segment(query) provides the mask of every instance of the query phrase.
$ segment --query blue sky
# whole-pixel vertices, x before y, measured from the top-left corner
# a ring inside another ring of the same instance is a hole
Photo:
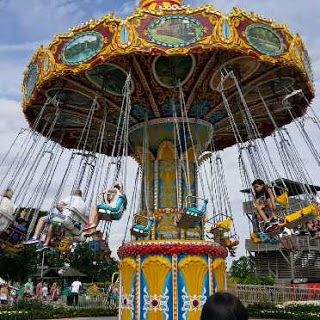
[[[23,73],[35,49],[42,44],[47,45],[55,34],[66,33],[68,29],[92,18],[100,18],[112,11],[119,16],[125,16],[133,12],[139,1],[134,0],[127,1],[121,0],[114,1],[106,0],[0,0],[0,132],[1,136],[0,147],[0,156],[7,150],[20,128],[26,125],[25,121],[20,108],[20,96]],[[274,18],[276,22],[288,24],[291,30],[300,33],[306,43],[312,58],[316,89],[320,87],[320,72],[319,68],[320,58],[320,37],[319,33],[320,27],[320,5],[319,0],[236,0],[207,0],[190,0],[185,2],[194,6],[212,4],[218,9],[226,13],[230,12],[235,5],[248,11],[252,11],[269,18]],[[231,172],[237,163],[235,151],[231,148],[222,153],[225,161],[229,188],[235,212],[237,228],[243,240],[247,236],[248,230],[246,218],[241,215],[241,203],[242,197],[238,190],[242,187],[237,179],[232,179]],[[308,154],[303,154],[304,160],[310,168],[311,174],[315,180],[320,182],[320,172],[309,159]],[[312,139],[317,140],[320,133],[312,129]],[[313,105],[316,111],[319,112],[319,100],[315,99]],[[301,138],[296,136],[297,146],[303,148]],[[244,253],[243,244],[239,253]],[[297,134],[291,125],[292,133]],[[115,247],[119,241],[115,241],[113,246]]]

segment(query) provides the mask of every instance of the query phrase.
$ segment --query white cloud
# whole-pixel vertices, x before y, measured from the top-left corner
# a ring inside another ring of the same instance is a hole
[[[24,52],[29,51],[35,51],[39,46],[39,42],[26,42],[28,43],[10,44],[1,44],[0,47],[0,53],[14,52],[18,52],[20,51]]]

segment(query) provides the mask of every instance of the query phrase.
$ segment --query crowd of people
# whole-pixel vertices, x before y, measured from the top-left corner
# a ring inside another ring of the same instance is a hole
[[[50,286],[49,283],[42,280],[35,286],[31,278],[29,278],[27,282],[23,285],[18,282],[11,283],[9,282],[1,281],[0,286],[0,301],[2,306],[24,299],[36,299],[44,301],[57,301],[60,295],[60,288],[57,282],[53,282]]]
[[[61,293],[60,288],[57,282],[52,283],[51,286],[46,282],[42,280],[35,285],[30,277],[27,282],[22,286],[18,283],[11,285],[1,280],[0,289],[0,296],[1,308],[6,307],[10,304],[21,299],[36,299],[40,301],[57,301]],[[201,320],[248,320],[248,312],[238,298],[229,293],[217,293],[208,298],[203,307],[201,316]],[[77,306],[82,283],[78,280],[76,280],[67,288],[68,292],[67,305],[72,306]],[[117,307],[119,300],[119,292],[117,286],[111,287],[110,288],[108,296],[110,299],[109,303]],[[92,288],[98,288],[95,284]]]
[[[39,301],[47,302],[54,302],[58,301],[62,294],[62,289],[58,282],[49,283],[48,281],[41,280],[35,285],[32,279],[30,277],[25,284],[21,284],[18,282],[11,283],[5,281],[0,278],[0,303],[1,307],[5,307],[10,304],[11,304],[20,300],[26,299],[30,300],[35,299]],[[77,306],[79,297],[80,291],[82,287],[82,283],[78,280],[73,281],[70,286],[64,288],[64,291],[67,296],[67,304],[70,306]]]

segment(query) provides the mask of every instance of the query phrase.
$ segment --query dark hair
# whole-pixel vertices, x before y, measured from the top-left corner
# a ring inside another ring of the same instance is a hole
[[[82,197],[82,191],[79,189],[77,189],[73,191],[72,194],[72,195]]]
[[[248,313],[246,309],[239,299],[233,295],[229,293],[216,293],[208,298],[202,309],[201,320],[248,320]]]
[[[265,185],[265,182],[264,181],[260,179],[257,179],[253,181],[252,186],[254,186],[256,184],[261,185]]]

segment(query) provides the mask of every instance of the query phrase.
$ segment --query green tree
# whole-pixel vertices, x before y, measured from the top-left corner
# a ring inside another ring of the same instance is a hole
[[[92,278],[93,281],[97,281],[104,282],[111,279],[113,273],[118,271],[118,263],[114,258],[106,259],[102,259],[95,254],[96,253],[91,252],[87,243],[82,244],[78,245],[70,257],[70,266],[82,272]]]
[[[237,260],[233,261],[230,270],[230,274],[233,278],[244,279],[248,277],[248,276],[252,276],[255,275],[255,264],[253,258],[251,257],[242,256]]]
[[[256,273],[255,263],[253,258],[251,257],[242,256],[237,260],[233,261],[233,262],[230,269],[230,275],[233,281],[240,284],[264,285],[273,285],[274,283],[274,279],[270,277],[266,276],[257,276]]]
[[[28,276],[32,274],[36,271],[37,259],[37,254],[34,249],[35,248],[29,247],[25,247],[19,254],[15,254],[7,253],[0,257],[0,276],[4,278],[22,282],[26,280]]]

